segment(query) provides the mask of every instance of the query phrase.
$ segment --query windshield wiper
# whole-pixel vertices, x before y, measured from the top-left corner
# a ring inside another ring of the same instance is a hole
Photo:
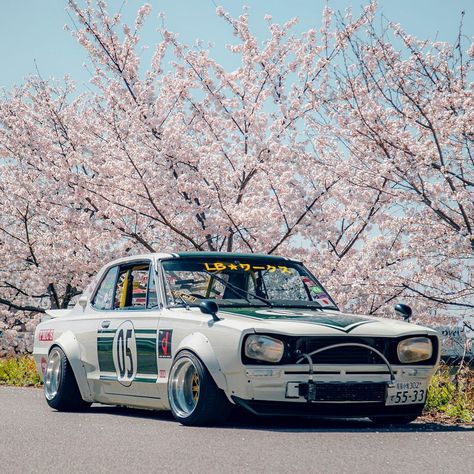
[[[189,305],[182,295],[179,292],[177,295],[173,295],[176,296],[181,300],[184,305],[186,310],[190,310],[190,306]]]
[[[202,271],[209,275],[223,284],[227,287],[231,289],[235,292],[240,294],[249,304],[252,304],[250,300],[248,299],[247,295],[252,297],[261,301],[271,308],[274,305],[270,301],[265,298],[238,287],[220,277],[215,274],[203,269]]]

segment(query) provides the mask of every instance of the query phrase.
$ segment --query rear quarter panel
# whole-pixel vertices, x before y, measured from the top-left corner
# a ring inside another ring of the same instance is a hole
[[[92,395],[88,384],[83,360],[81,347],[76,336],[77,333],[86,329],[84,326],[85,321],[79,321],[69,315],[63,318],[48,319],[39,324],[35,331],[33,353],[37,370],[43,381],[47,365],[48,356],[52,347],[59,346],[63,351],[68,359],[74,373],[82,398],[87,401],[92,401]]]

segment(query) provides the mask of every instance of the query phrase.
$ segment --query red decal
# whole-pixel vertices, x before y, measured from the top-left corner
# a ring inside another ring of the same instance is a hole
[[[54,329],[42,329],[39,331],[39,335],[38,337],[39,341],[53,341],[54,337]]]
[[[47,361],[45,357],[42,357],[40,363],[41,369],[43,374],[45,374],[47,367]]]
[[[159,374],[159,378],[166,378],[166,370],[162,369],[160,369]]]
[[[172,338],[172,330],[167,329],[165,330],[159,330],[158,339],[158,358],[172,358],[171,352]]]
[[[163,355],[168,355],[169,334],[169,333],[170,332],[166,332],[161,342],[162,352]]]
[[[317,299],[316,301],[320,303],[323,306],[331,306],[331,302],[327,299],[325,298],[321,298],[323,299]]]

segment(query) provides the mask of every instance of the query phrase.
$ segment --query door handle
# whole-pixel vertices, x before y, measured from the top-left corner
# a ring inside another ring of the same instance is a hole
[[[104,328],[108,328],[110,325],[111,321],[102,321],[101,323],[101,327]]]

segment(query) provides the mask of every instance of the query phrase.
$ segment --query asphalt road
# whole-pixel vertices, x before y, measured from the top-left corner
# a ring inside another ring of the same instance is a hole
[[[245,472],[300,473],[429,473],[474,473],[474,427],[448,427],[436,424],[413,423],[406,427],[386,429],[375,428],[369,421],[333,421],[238,419],[221,428],[188,428],[176,423],[167,412],[155,412],[94,405],[86,413],[61,413],[51,410],[43,399],[42,390],[0,387],[0,473],[46,472],[51,473],[100,472],[227,473]]]

